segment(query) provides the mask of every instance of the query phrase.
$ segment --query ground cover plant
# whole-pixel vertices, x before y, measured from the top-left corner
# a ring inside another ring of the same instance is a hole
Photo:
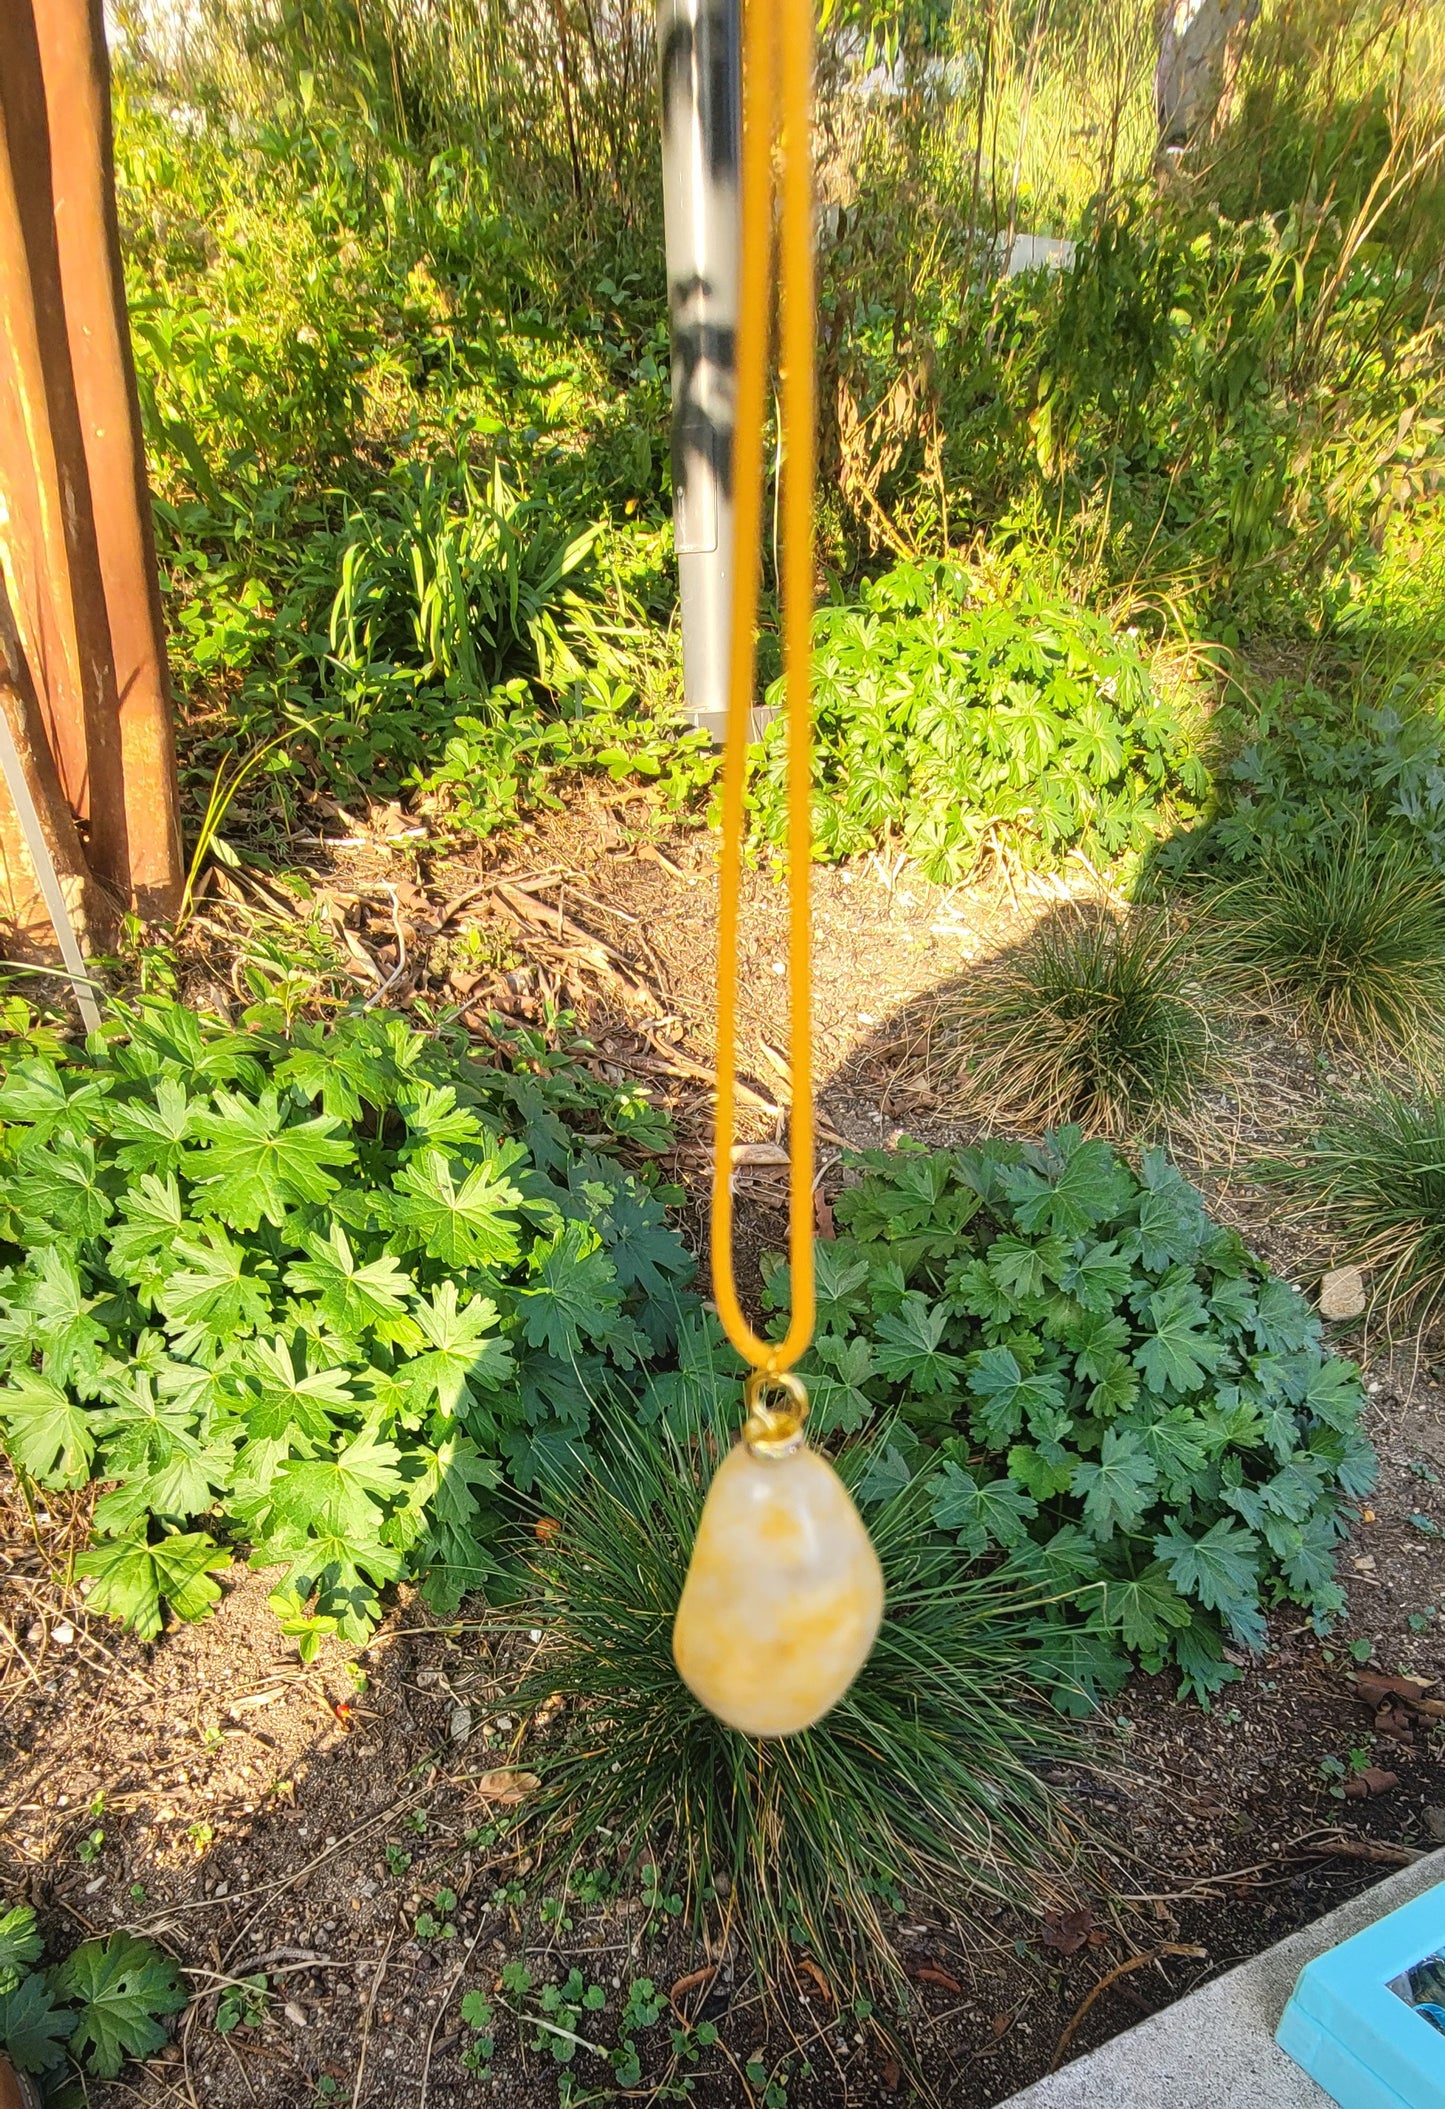
[[[1252,686],[1246,693],[1229,692],[1217,718],[1214,800],[1202,824],[1164,844],[1159,862],[1170,875],[1200,874],[1227,880],[1245,872],[1261,857],[1312,840],[1340,843],[1363,828],[1373,840],[1387,836],[1408,842],[1423,860],[1439,868],[1445,861],[1445,735],[1427,683],[1418,674],[1383,668],[1380,681],[1371,684],[1347,663],[1335,665],[1329,685],[1317,678]]]
[[[1150,843],[1171,817],[1188,819],[1205,791],[1206,777],[1183,722],[1156,691],[1135,644],[1077,605],[1024,584],[1003,599],[975,599],[962,566],[906,562],[864,585],[859,602],[823,608],[815,619],[814,716],[816,742],[814,832],[818,855],[841,858],[896,840],[940,884],[966,877],[989,844],[1029,861],[1058,860],[1071,848],[1107,862]],[[786,825],[784,725],[777,719],[765,735],[754,800],[760,831],[780,843]]]
[[[390,1014],[363,1011],[282,1035],[224,1030],[175,1005],[151,1002],[108,1028],[87,1049],[18,1054],[0,1084],[7,1266],[0,1282],[0,1423],[14,1464],[46,1487],[105,1482],[80,1570],[92,1579],[91,1604],[154,1637],[165,1616],[201,1617],[220,1595],[212,1574],[232,1557],[219,1538],[245,1542],[257,1564],[285,1567],[273,1603],[308,1656],[328,1631],[363,1640],[379,1613],[379,1590],[409,1574],[442,1611],[496,1572],[497,1489],[532,1487],[544,1466],[581,1468],[591,1407],[612,1369],[630,1373],[670,1349],[692,1266],[641,1166],[667,1133],[655,1108],[524,1037],[490,1061]]]
[[[891,1934],[902,1904],[959,1918],[982,1899],[1040,1906],[1063,1896],[1073,1852],[1041,1769],[1069,1747],[1045,1699],[1070,1672],[1049,1653],[1061,1630],[1048,1621],[1033,1578],[959,1556],[950,1532],[938,1527],[927,1470],[899,1479],[885,1458],[886,1428],[842,1451],[839,1468],[859,1499],[884,1570],[888,1601],[878,1643],[855,1684],[823,1722],[801,1736],[761,1744],[721,1725],[680,1683],[671,1655],[671,1628],[711,1472],[737,1434],[740,1395],[730,1356],[701,1331],[690,1336],[678,1372],[657,1377],[628,1415],[605,1418],[595,1465],[580,1485],[556,1493],[557,1520],[539,1552],[541,1654],[507,1704],[554,1714],[570,1700],[557,1735],[528,1745],[541,1784],[531,1815],[541,1828],[544,1867],[591,1855],[600,1836],[618,1867],[695,1928],[720,1914],[774,1998],[786,1998],[802,1952],[823,1969],[837,1999],[884,1992],[892,2005],[910,1997]]]
[[[1224,1645],[1261,1646],[1270,1604],[1298,1602],[1325,1625],[1344,1601],[1333,1575],[1335,1545],[1374,1475],[1374,1458],[1358,1427],[1363,1398],[1356,1367],[1325,1350],[1319,1321],[1297,1291],[1254,1259],[1236,1232],[1210,1222],[1198,1193],[1154,1150],[1134,1170],[1104,1141],[1065,1127],[1036,1146],[992,1140],[962,1151],[865,1152],[861,1180],[834,1203],[843,1236],[819,1245],[819,1334],[805,1366],[821,1427],[861,1429],[883,1410],[898,1415],[895,1468],[902,1484],[931,1450],[934,1516],[969,1556],[1005,1552],[1086,1617],[1075,1672],[1086,1688],[1116,1686],[1134,1658],[1150,1669],[1177,1664],[1185,1690],[1207,1696],[1236,1674]],[[771,1295],[786,1303],[786,1273],[778,1271]]]
[[[1140,908],[1121,913],[1097,906],[1050,911],[1025,938],[943,1000],[937,1030],[955,1046],[959,1092],[994,1122],[1006,1121],[1032,1132],[1076,1120],[1089,1132],[1118,1136],[1146,1131],[1168,1116],[1187,1111],[1205,1085],[1223,1072],[1221,1038],[1203,1001],[1188,936],[1158,912]]]
[[[1408,1322],[1423,1328],[1438,1317],[1445,1294],[1445,1096],[1425,1082],[1415,1095],[1403,1094],[1378,1081],[1352,1097],[1336,1095],[1326,1102],[1317,1128],[1298,1150],[1261,1166],[1264,1176],[1304,1200],[1341,1243],[1341,1255],[1365,1268],[1372,1304],[1389,1325]]]
[[[38,1968],[46,1946],[30,1905],[17,1904],[0,1911],[0,2050],[18,2073],[40,2077],[53,2090],[68,2069],[109,2080],[119,2074],[125,2061],[151,2056],[168,2041],[164,2019],[186,2005],[189,1997],[170,1958],[150,1941],[122,1932],[83,1942],[49,1969]]]

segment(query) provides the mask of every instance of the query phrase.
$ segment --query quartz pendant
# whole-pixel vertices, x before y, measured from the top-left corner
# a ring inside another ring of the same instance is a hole
[[[758,1456],[740,1442],[720,1464],[707,1496],[673,1629],[673,1653],[681,1678],[703,1705],[729,1726],[753,1737],[775,1737],[799,1732],[817,1722],[847,1690],[872,1648],[882,1614],[884,1590],[880,1564],[855,1505],[829,1461],[802,1445],[781,1456]]]

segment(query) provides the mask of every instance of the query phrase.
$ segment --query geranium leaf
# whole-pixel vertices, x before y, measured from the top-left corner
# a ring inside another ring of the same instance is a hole
[[[97,1445],[94,1417],[70,1398],[69,1394],[40,1373],[17,1371],[0,1391],[0,1419],[11,1455],[38,1481],[49,1486],[79,1486],[86,1480]]]
[[[64,1997],[79,2004],[70,2052],[99,2077],[115,2077],[126,2059],[147,2057],[165,2045],[168,2037],[158,2018],[183,2009],[189,1996],[171,1960],[150,1942],[123,1931],[102,1940],[87,1940],[51,1973],[52,1987]]]
[[[95,1579],[89,1600],[91,1607],[132,1627],[143,1640],[154,1639],[162,1628],[161,1604],[164,1599],[179,1618],[190,1623],[203,1616],[219,1598],[220,1590],[210,1577],[230,1565],[230,1557],[203,1533],[174,1534],[151,1546],[141,1536],[99,1539],[77,1557],[77,1573]]]
[[[292,1121],[274,1089],[267,1089],[253,1102],[234,1092],[216,1091],[210,1109],[198,1109],[192,1116],[192,1131],[207,1147],[189,1151],[183,1167],[199,1188],[202,1206],[217,1215],[231,1230],[253,1230],[264,1220],[280,1228],[289,1209],[303,1203],[323,1203],[338,1187],[335,1169],[351,1163],[354,1153],[350,1140],[339,1137],[340,1121],[327,1113]]]

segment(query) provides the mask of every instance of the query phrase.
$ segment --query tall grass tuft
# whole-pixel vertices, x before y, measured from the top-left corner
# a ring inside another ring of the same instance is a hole
[[[1378,1084],[1363,1097],[1333,1102],[1298,1161],[1268,1163],[1263,1175],[1301,1191],[1344,1241],[1345,1255],[1368,1272],[1372,1308],[1382,1313],[1387,1325],[1407,1322],[1426,1326],[1445,1308],[1445,1092],[1438,1090],[1407,1097]]]
[[[555,1861],[597,1852],[599,1834],[626,1865],[651,1864],[680,1895],[694,1927],[710,1912],[753,1958],[765,1984],[787,1976],[787,1955],[811,1954],[841,1999],[870,1987],[899,1999],[907,1992],[889,1925],[905,1904],[958,1918],[983,1897],[1009,1902],[1057,1900],[1070,1848],[1038,1765],[1065,1745],[1034,1684],[1029,1663],[1039,1619],[1009,1575],[968,1568],[954,1545],[932,1529],[917,1480],[865,1511],[887,1580],[887,1610],[876,1649],[852,1689],[819,1726],[794,1738],[757,1743],[707,1715],[677,1678],[670,1633],[709,1476],[732,1431],[712,1403],[678,1437],[658,1423],[619,1431],[608,1458],[563,1507],[562,1527],[543,1552],[544,1640],[535,1668],[509,1702],[515,1709],[566,1701],[559,1742],[527,1757],[541,1775],[547,1854]],[[854,1480],[871,1455],[865,1444],[852,1454]]]
[[[1330,829],[1264,846],[1253,868],[1215,893],[1209,905],[1211,948],[1226,971],[1251,977],[1301,1004],[1309,1021],[1326,1038],[1419,1052],[1438,1040],[1445,1026],[1445,879],[1410,841],[1357,824],[1342,833]]]
[[[970,1101],[990,1118],[1042,1129],[1076,1121],[1092,1132],[1119,1137],[1151,1128],[1170,1115],[1186,1112],[1207,1082],[1223,1069],[1222,1053],[1195,984],[1187,942],[1160,911],[1136,909],[1120,913],[1093,907],[1055,910],[1020,944],[980,971],[949,1005],[945,1026],[958,1034]]]

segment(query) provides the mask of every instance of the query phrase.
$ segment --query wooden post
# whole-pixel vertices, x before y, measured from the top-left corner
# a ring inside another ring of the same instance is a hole
[[[75,815],[88,822],[88,862],[93,873],[129,899],[130,875],[117,691],[85,448],[74,386],[54,221],[47,109],[35,22],[28,0],[0,0],[0,495],[5,511],[0,533],[19,626],[65,797]]]
[[[0,710],[6,715],[17,758],[73,926],[83,943],[95,921],[94,889],[71,810],[66,803],[4,582],[0,576]],[[19,815],[4,779],[0,775],[0,940],[6,956],[49,965],[59,950],[58,937]]]
[[[130,896],[145,919],[171,916],[179,905],[184,876],[178,806],[174,735],[151,509],[127,313],[116,210],[110,84],[101,0],[42,0],[35,11],[50,128],[54,216],[72,372],[87,465],[118,699]]]

